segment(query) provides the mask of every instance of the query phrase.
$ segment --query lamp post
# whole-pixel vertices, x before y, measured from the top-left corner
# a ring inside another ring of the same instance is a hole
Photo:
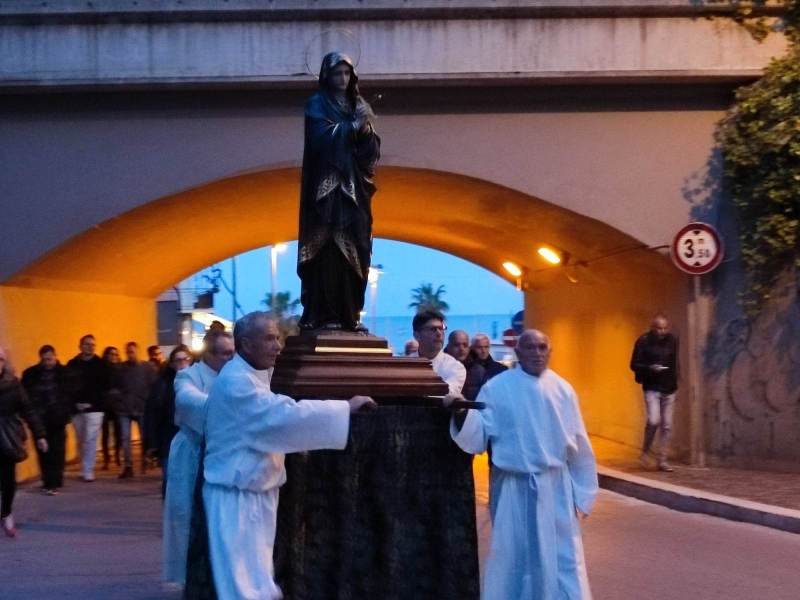
[[[283,243],[272,244],[270,248],[271,276],[271,291],[270,302],[271,312],[275,315],[276,308],[275,304],[276,300],[277,286],[277,260],[278,254],[285,252],[287,246]]]
[[[374,266],[369,266],[368,277],[368,281],[370,289],[370,304],[372,333],[376,335],[377,303],[377,286],[380,275],[383,274],[382,265],[379,264]]]

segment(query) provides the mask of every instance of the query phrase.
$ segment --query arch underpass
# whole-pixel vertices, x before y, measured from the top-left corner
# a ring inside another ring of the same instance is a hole
[[[589,432],[632,445],[638,444],[642,423],[640,393],[627,367],[632,343],[655,311],[664,310],[677,317],[685,303],[682,281],[666,258],[619,230],[537,198],[483,180],[432,170],[381,166],[373,209],[375,236],[427,246],[459,256],[512,281],[501,265],[510,260],[524,268],[526,322],[551,334],[555,348],[553,366],[577,387]],[[155,297],[163,290],[201,268],[247,250],[297,237],[299,169],[283,168],[238,175],[158,199],[86,230],[12,275],[0,284],[0,342],[8,345],[18,365],[33,363],[40,344],[53,343],[64,359],[75,353],[78,336],[93,331],[101,346],[135,339],[144,344],[154,343],[156,332]],[[566,267],[548,267],[535,250],[544,243],[569,255]]]

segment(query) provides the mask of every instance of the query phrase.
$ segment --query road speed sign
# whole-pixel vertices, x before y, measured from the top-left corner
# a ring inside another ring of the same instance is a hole
[[[714,227],[706,223],[694,222],[683,227],[675,236],[671,247],[672,260],[677,267],[685,272],[696,275],[708,273],[719,265],[723,256],[723,247],[721,238]]]

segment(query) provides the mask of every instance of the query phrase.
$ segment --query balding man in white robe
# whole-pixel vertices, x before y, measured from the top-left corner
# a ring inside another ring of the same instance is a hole
[[[234,356],[233,336],[223,330],[212,330],[204,337],[204,349],[201,360],[177,374],[174,382],[175,394],[175,424],[180,429],[171,442],[168,464],[166,491],[163,514],[163,576],[165,581],[180,586],[185,585],[188,546],[196,480],[201,460],[201,451],[206,419],[206,403],[210,389],[222,367]]]
[[[483,600],[585,600],[591,597],[584,559],[579,521],[591,512],[598,488],[595,459],[583,422],[574,390],[566,381],[547,367],[551,351],[548,337],[536,330],[527,330],[520,336],[517,347],[518,367],[499,374],[484,385],[477,400],[486,404],[485,409],[456,413],[451,433],[457,444],[467,452],[482,454],[491,443],[493,466],[490,483],[490,509],[493,527],[490,550],[481,596]]]
[[[295,401],[291,398],[271,392],[269,384],[269,369],[273,367],[280,348],[277,325],[264,313],[250,313],[237,322],[234,330],[235,356],[223,369],[212,387],[208,400],[203,495],[206,512],[211,566],[216,593],[220,600],[269,600],[283,597],[273,578],[273,550],[275,535],[279,487],[285,482],[284,453],[323,449],[344,449],[348,440],[350,412],[377,406],[369,397],[356,396],[347,401]]]

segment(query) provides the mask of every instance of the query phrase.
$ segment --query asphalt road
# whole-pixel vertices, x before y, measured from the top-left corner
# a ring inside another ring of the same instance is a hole
[[[800,569],[796,568],[800,551],[800,535],[698,515],[683,514],[602,491],[596,510],[584,525],[584,537],[590,578],[596,600],[714,600],[800,599]],[[158,475],[139,477],[131,481],[118,481],[112,474],[90,484],[81,483],[71,474],[64,492],[56,497],[41,496],[34,485],[21,488],[14,508],[20,526],[18,539],[0,538],[0,562],[4,576],[0,585],[0,598],[6,600],[74,598],[89,600],[123,600],[176,599],[178,594],[163,590],[159,581],[160,563],[160,495]],[[479,526],[484,543],[491,529],[482,502],[479,506]]]

